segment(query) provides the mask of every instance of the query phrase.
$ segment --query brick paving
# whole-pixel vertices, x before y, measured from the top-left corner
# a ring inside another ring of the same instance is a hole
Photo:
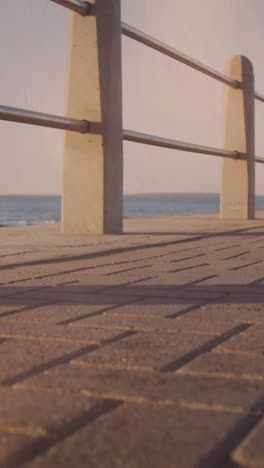
[[[124,220],[126,233],[122,236],[62,235],[57,226],[1,228],[0,277],[0,468],[55,468],[59,467],[114,468],[264,468],[264,252],[264,214],[259,211],[257,220],[221,222],[212,215],[168,218]]]

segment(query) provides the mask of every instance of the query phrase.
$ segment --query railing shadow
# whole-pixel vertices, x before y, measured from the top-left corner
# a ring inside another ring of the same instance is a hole
[[[118,247],[105,250],[101,250],[85,254],[64,256],[59,256],[46,259],[34,260],[23,262],[19,262],[8,264],[4,264],[0,265],[0,271],[15,269],[22,267],[55,264],[66,264],[75,261],[91,260],[114,255],[151,249],[173,246],[182,245],[207,239],[220,238],[218,237],[229,238],[240,236],[264,237],[264,231],[254,232],[262,227],[253,226],[248,228],[243,228],[226,232],[207,232],[203,233],[199,232],[188,232],[160,233],[153,233],[149,232],[143,233],[125,233],[128,235],[160,235],[189,236],[187,237],[168,241],[165,239],[159,242],[150,243],[149,238],[147,243],[125,247]]]
[[[264,277],[247,285],[227,284],[201,285],[199,281],[191,283],[176,285],[140,285],[139,282],[131,283],[124,283],[116,285],[106,285],[102,283],[92,285],[38,286],[0,286],[0,295],[1,305],[29,305],[41,303],[54,304],[89,305],[103,305],[118,302],[119,296],[145,300],[144,305],[161,304],[189,305],[191,301],[196,301],[200,302],[209,300],[217,304],[246,304],[257,303],[259,304],[264,302],[264,291],[263,287]]]

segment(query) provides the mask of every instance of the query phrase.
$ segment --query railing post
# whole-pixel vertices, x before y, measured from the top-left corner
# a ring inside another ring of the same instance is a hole
[[[247,154],[247,160],[240,160],[224,159],[222,173],[221,204],[221,219],[254,219],[255,215],[255,150],[254,109],[254,78],[253,67],[249,59],[243,56],[237,56],[232,58],[227,67],[226,74],[232,78],[241,82],[241,88],[234,88],[228,87],[226,91],[225,98],[226,114],[225,119],[225,148],[235,150]]]
[[[121,35],[120,0],[96,0],[94,7],[95,15],[84,17],[75,13],[71,13],[71,26],[68,89],[68,99],[67,114],[78,119],[85,119],[100,123],[102,134],[98,135],[90,134],[75,134],[68,132],[65,138],[64,177],[62,211],[63,232],[82,233],[122,233],[123,164],[122,123],[121,47]]]

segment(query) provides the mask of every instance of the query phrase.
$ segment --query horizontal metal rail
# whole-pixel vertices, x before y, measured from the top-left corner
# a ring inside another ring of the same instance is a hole
[[[123,140],[165,148],[173,149],[190,152],[217,156],[230,158],[235,159],[246,159],[246,156],[244,154],[234,151],[230,151],[204,146],[202,146],[184,142],[168,139],[150,135],[127,130],[123,130]]]
[[[260,157],[256,156],[255,158],[255,162],[260,163],[264,163],[264,157]]]
[[[0,120],[10,121],[15,122],[34,125],[53,128],[71,131],[81,133],[90,133],[92,124],[85,120],[77,120],[58,116],[31,111],[23,109],[16,108],[4,106],[0,106]]]
[[[260,101],[264,102],[264,95],[261,94],[257,92],[255,92],[255,98]]]
[[[65,7],[78,13],[83,16],[88,16],[91,10],[91,4],[88,2],[77,0],[50,0],[53,1],[53,2]]]
[[[27,124],[76,132],[84,134],[86,133],[101,134],[102,130],[100,123],[74,119],[17,108],[5,106],[0,106],[0,120],[8,121]],[[235,151],[225,150],[174,140],[128,130],[123,130],[123,140],[138,143],[195,153],[198,153],[234,159],[247,159],[246,154]],[[259,163],[264,163],[264,157],[255,157],[255,161]]]
[[[196,60],[187,56],[183,53],[150,36],[139,30],[123,22],[121,25],[122,34],[143,44],[155,50],[179,61],[201,72],[219,81],[232,87],[236,88],[240,87],[240,82],[232,79],[221,73]]]

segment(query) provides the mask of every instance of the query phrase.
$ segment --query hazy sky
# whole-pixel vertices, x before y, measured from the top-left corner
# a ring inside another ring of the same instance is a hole
[[[223,85],[179,63],[127,38],[123,38],[123,94],[124,128],[209,146],[223,147]],[[264,94],[264,63],[263,54],[264,32],[264,0],[122,0],[122,20],[135,26],[220,71],[224,72],[226,62],[234,55],[241,54],[248,56],[255,66],[256,90]],[[1,71],[0,104],[64,115],[64,107],[68,25],[69,11],[47,0],[0,0],[0,55]],[[60,193],[62,177],[63,132],[0,121],[0,193]],[[209,156],[198,155],[125,142],[124,147],[125,175],[124,188],[126,193],[155,192],[219,192],[222,159]],[[264,157],[264,105],[256,101],[256,154]],[[264,193],[264,166],[257,164],[257,193]]]

